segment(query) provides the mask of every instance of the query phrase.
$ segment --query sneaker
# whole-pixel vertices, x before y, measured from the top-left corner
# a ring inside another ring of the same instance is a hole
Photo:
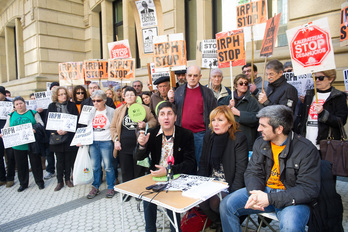
[[[106,194],[106,198],[111,198],[115,195],[115,191],[112,189],[108,189]]]
[[[51,178],[55,177],[55,173],[46,172],[45,176],[44,177],[45,180],[51,179]]]
[[[13,186],[14,185],[14,181],[7,181],[6,184],[6,188],[9,188]]]
[[[100,193],[98,188],[97,190],[95,187],[92,187],[92,189],[87,196],[88,199],[92,199],[93,198]]]

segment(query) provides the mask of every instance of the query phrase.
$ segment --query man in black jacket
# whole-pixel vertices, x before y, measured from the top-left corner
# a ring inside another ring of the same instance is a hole
[[[177,116],[175,106],[169,102],[163,102],[158,107],[158,119],[160,126],[151,129],[147,135],[140,133],[138,140],[139,146],[136,152],[136,160],[144,160],[151,152],[151,157],[152,161],[150,166],[151,174],[156,177],[167,176],[167,159],[170,155],[174,157],[174,165],[172,165],[172,173],[177,174],[181,173],[188,174],[195,174],[196,168],[196,163],[194,151],[194,140],[192,132],[179,126],[174,126]],[[144,212],[146,224],[145,230],[148,232],[157,231],[156,227],[157,205],[144,201]],[[173,213],[172,211],[168,210],[168,214],[172,220]],[[176,214],[178,223],[180,221],[180,214]],[[175,231],[175,229],[171,224],[171,231]]]
[[[280,223],[280,231],[304,231],[310,215],[310,209],[307,204],[311,203],[318,196],[320,188],[320,157],[317,149],[310,141],[298,135],[294,134],[291,130],[293,123],[293,116],[291,110],[287,107],[278,105],[263,108],[258,114],[259,120],[259,125],[258,130],[263,135],[255,141],[252,155],[246,171],[244,175],[246,188],[241,189],[236,191],[224,198],[220,205],[220,214],[224,231],[240,231],[239,216],[246,215],[255,214],[263,212],[275,212]]]
[[[268,62],[266,66],[266,75],[268,79],[269,83],[266,91],[259,93],[258,98],[259,103],[263,106],[276,105],[284,105],[292,109],[294,113],[298,99],[298,93],[296,88],[288,83],[283,75],[283,64],[277,60],[273,60]]]

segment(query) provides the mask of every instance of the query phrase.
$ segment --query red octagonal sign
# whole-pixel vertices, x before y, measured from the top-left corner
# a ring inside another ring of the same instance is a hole
[[[299,29],[295,34],[290,44],[291,55],[293,60],[295,60],[304,67],[315,66],[320,65],[325,59],[332,49],[330,45],[330,38],[329,33],[314,25],[308,27]]]
[[[130,58],[130,51],[128,47],[126,45],[122,44],[117,44],[111,49],[110,54],[111,52],[111,58]]]

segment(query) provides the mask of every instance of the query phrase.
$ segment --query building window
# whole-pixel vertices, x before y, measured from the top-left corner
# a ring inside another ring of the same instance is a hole
[[[122,0],[117,0],[113,2],[113,19],[114,17],[113,24],[114,32],[113,38],[114,36],[114,41],[118,40],[122,40],[124,39],[123,26],[123,17],[122,4]]]
[[[185,0],[185,20],[186,24],[185,29],[185,38],[186,42],[187,58],[189,60],[195,60],[196,58],[196,51],[197,31],[197,4],[196,0]]]
[[[275,14],[282,13],[280,21],[277,39],[276,46],[278,47],[287,46],[288,44],[286,33],[288,20],[288,0],[268,0],[268,14],[269,18],[273,17]]]
[[[212,28],[213,38],[215,38],[216,33],[221,32],[222,30],[222,0],[212,0]]]

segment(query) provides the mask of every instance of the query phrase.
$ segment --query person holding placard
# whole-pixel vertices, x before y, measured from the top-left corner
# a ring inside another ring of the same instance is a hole
[[[218,105],[223,105],[222,103],[226,97],[231,94],[231,90],[223,85],[222,86],[223,75],[222,70],[217,68],[216,69],[212,69],[210,73],[210,80],[208,84],[208,85],[205,86],[212,90],[213,93],[218,102]]]
[[[347,120],[348,111],[345,93],[338,90],[334,87],[332,85],[336,78],[336,70],[327,70],[325,71],[315,73],[318,101],[317,103],[314,94],[314,89],[307,90],[300,116],[299,123],[296,129],[297,132],[311,141],[319,149],[320,149],[319,145],[320,141],[328,138],[330,127],[334,139],[337,140],[341,139],[339,120],[343,127]]]
[[[157,104],[163,101],[168,101],[168,95],[167,97],[168,92],[170,89],[170,77],[168,76],[163,76],[159,78],[153,84],[157,86],[157,89],[159,91],[151,95],[150,106],[151,111],[155,116],[156,114],[155,112]]]
[[[186,83],[186,69],[182,70],[179,70],[175,71],[176,79],[177,77],[176,87],[175,89]]]
[[[29,182],[28,153],[29,157],[31,166],[35,181],[38,186],[40,190],[44,189],[43,170],[42,172],[41,158],[39,154],[35,154],[29,151],[29,144],[24,144],[12,147],[14,152],[15,161],[17,166],[18,174],[18,179],[20,183],[20,186],[17,191],[21,192],[28,188]],[[14,98],[13,103],[15,111],[11,113],[8,117],[4,128],[6,128],[23,124],[30,123],[33,125],[38,124],[45,126],[39,114],[35,111],[26,109],[25,100],[20,96]],[[33,130],[34,134],[36,132],[34,128]]]
[[[292,109],[294,113],[298,99],[298,93],[296,88],[288,83],[283,75],[283,65],[280,61],[276,60],[272,60],[267,63],[266,68],[266,75],[268,79],[269,83],[267,90],[259,93],[258,100],[263,107],[271,105],[284,105]]]
[[[120,159],[120,163],[122,174],[122,178],[123,182],[125,182],[144,175],[144,168],[136,164],[136,161],[133,157],[133,152],[137,142],[136,133],[136,129],[145,129],[148,125],[148,128],[154,127],[157,123],[149,107],[143,105],[139,105],[140,109],[144,109],[144,114],[140,115],[144,119],[137,121],[133,121],[130,116],[131,113],[129,109],[133,104],[137,104],[136,101],[137,98],[136,91],[133,87],[126,87],[124,93],[124,95],[126,104],[116,109],[110,127],[112,139],[114,142],[114,149],[117,151],[113,153],[115,157],[119,154]]]
[[[115,181],[115,176],[113,164],[113,147],[114,145],[111,137],[110,126],[113,115],[115,110],[110,107],[105,105],[107,97],[106,93],[102,90],[94,91],[91,97],[96,111],[92,122],[93,130],[93,143],[89,147],[89,152],[91,159],[93,170],[93,175],[94,179],[92,184],[92,188],[86,198],[90,199],[94,198],[99,192],[99,188],[101,184],[101,162],[102,162],[106,173],[107,189],[106,198],[112,198],[115,194],[114,189],[113,189]]]
[[[209,127],[209,115],[212,110],[218,106],[217,101],[213,94],[211,90],[206,87],[201,85],[199,82],[202,76],[200,67],[195,65],[194,65],[187,68],[186,78],[187,82],[186,84],[181,86],[174,91],[170,90],[168,93],[168,97],[171,103],[173,101],[177,109],[177,116],[176,125],[181,126],[192,131],[194,133],[195,151],[196,159],[197,163],[199,162],[202,150],[203,143],[203,139],[205,132]]]
[[[249,84],[249,80],[246,75],[242,74],[238,74],[234,79],[234,85],[235,91],[233,92],[234,96],[234,100],[231,99],[231,96],[229,96],[230,101],[229,102],[229,106],[231,109],[236,121],[239,123],[239,127],[242,132],[246,135],[248,141],[248,145],[249,151],[251,151],[255,140],[257,136],[257,132],[258,120],[256,116],[257,112],[261,109],[257,101],[251,94],[249,90],[250,89]]]
[[[246,136],[239,130],[239,125],[236,121],[229,107],[224,105],[216,108],[210,113],[210,121],[209,128],[204,137],[202,155],[199,164],[199,169],[197,174],[201,176],[212,177],[219,181],[224,181],[228,183],[229,188],[221,193],[222,199],[230,193],[244,187],[244,173],[247,167],[248,161],[248,144]],[[221,227],[220,222],[219,208],[220,200],[219,196],[216,195],[200,204],[200,207],[208,217],[214,223],[216,228]]]
[[[79,113],[81,113],[81,104],[86,98],[87,100],[87,92],[85,88],[81,85],[79,85],[74,87],[73,92],[72,101],[76,104],[77,110],[78,108]]]
[[[70,179],[71,171],[74,165],[74,163],[77,153],[77,146],[69,146],[74,136],[74,133],[61,130],[56,131],[50,131],[50,151],[56,153],[57,162],[56,166],[57,172],[57,179],[58,183],[54,191],[60,191],[64,186],[63,178],[65,177],[65,182],[68,187],[72,187],[74,186]],[[47,115],[51,112],[55,112],[64,113],[70,114],[78,116],[79,114],[78,110],[75,103],[69,101],[69,97],[67,89],[61,86],[54,89],[52,93],[52,103],[48,106]],[[47,120],[46,123],[47,126]]]

